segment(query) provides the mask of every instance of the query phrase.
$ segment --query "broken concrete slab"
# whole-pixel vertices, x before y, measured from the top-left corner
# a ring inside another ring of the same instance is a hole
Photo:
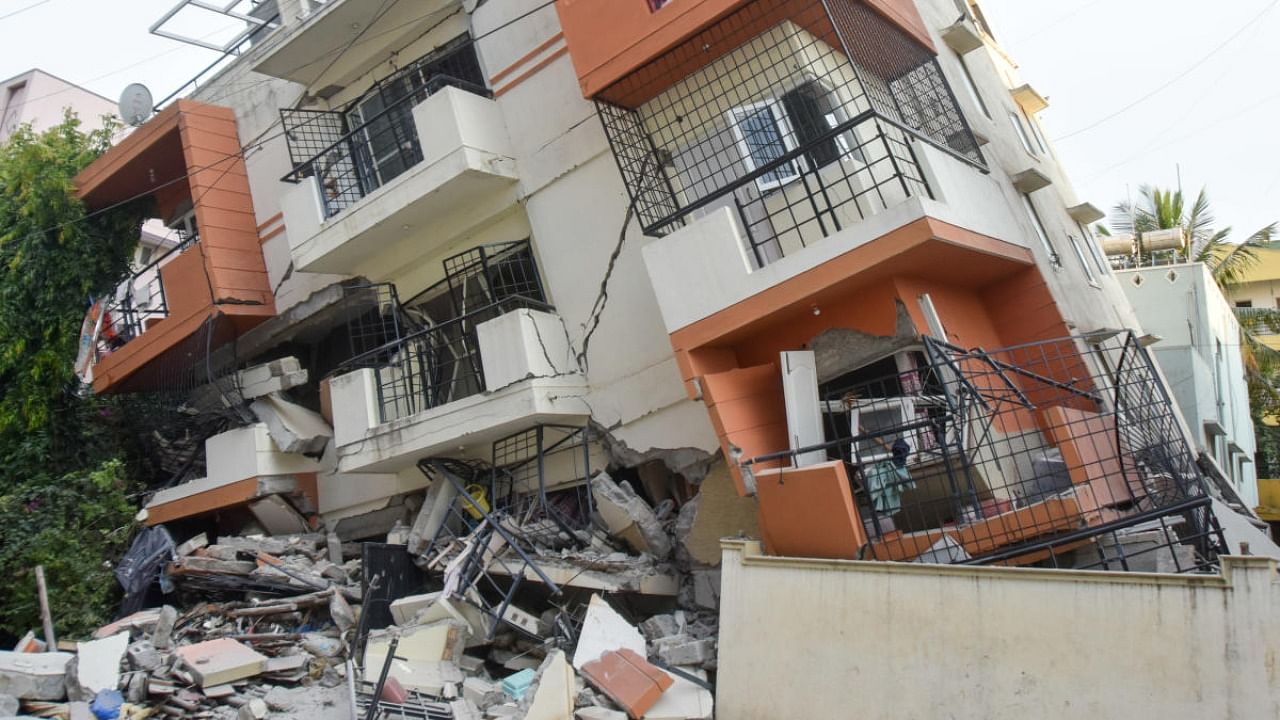
[[[279,495],[269,495],[250,503],[247,507],[262,528],[271,535],[293,535],[308,532],[309,528],[305,519],[286,499]]]
[[[172,634],[178,616],[176,609],[169,605],[165,605],[157,611],[156,618],[151,637],[151,641],[154,647],[162,651],[170,649],[173,645]]]
[[[77,700],[90,700],[100,691],[117,689],[120,681],[120,667],[128,649],[130,633],[122,632],[107,638],[77,643],[77,654],[75,671],[68,674],[68,693],[78,696],[71,698]]]
[[[462,694],[464,698],[469,700],[481,709],[485,709],[492,705],[504,702],[505,696],[498,684],[477,676],[469,676],[462,683]]]
[[[667,665],[676,665],[701,666],[716,659],[716,642],[713,638],[695,639],[686,635],[677,635],[658,639],[654,643],[654,650],[659,659]]]
[[[534,684],[525,695],[525,700],[520,704],[525,710],[524,720],[563,720],[570,717],[573,711],[576,692],[575,674],[565,659],[564,651],[556,650],[548,655],[539,668]]]
[[[20,703],[17,697],[7,694],[0,694],[0,718],[8,718],[18,715],[20,707]]]
[[[102,639],[116,634],[124,630],[134,630],[149,631],[155,627],[161,612],[161,608],[152,608],[139,611],[101,627],[93,633],[93,639]]]
[[[247,368],[238,374],[238,388],[242,397],[246,400],[254,399],[306,384],[308,379],[308,373],[296,357],[285,357]]]
[[[720,574],[719,569],[693,569],[690,574],[692,585],[694,603],[699,606],[711,610],[718,610],[721,592]]]
[[[315,456],[320,456],[333,436],[333,430],[320,414],[284,399],[280,394],[272,393],[261,397],[253,401],[250,407],[259,420],[266,425],[268,433],[281,452]]]
[[[644,720],[705,720],[713,716],[714,708],[714,699],[711,691],[687,679],[668,672],[673,680],[672,686],[665,691],[659,699],[644,715]],[[685,673],[706,680],[707,676],[705,671],[695,668],[678,668]]]
[[[676,539],[693,561],[706,566],[718,566],[721,561],[721,537],[760,537],[758,504],[754,497],[739,495],[726,463],[719,461],[712,465],[699,487],[698,495],[681,509],[676,526]]]
[[[191,555],[194,551],[208,546],[209,542],[206,533],[202,532],[177,546],[175,553],[181,557]]]
[[[220,638],[178,648],[176,652],[185,667],[191,671],[195,679],[202,687],[224,684],[261,674],[265,669],[268,658],[249,647],[229,638]]]
[[[672,677],[650,663],[641,655],[628,649],[617,651],[607,651],[598,658],[583,666],[582,671],[587,680],[625,710],[632,719],[642,718],[658,701],[666,690],[674,684]]]
[[[269,713],[269,708],[265,701],[260,698],[253,698],[239,708],[237,714],[238,720],[265,720]]]
[[[628,649],[642,656],[646,653],[645,639],[639,630],[628,622],[598,595],[593,595],[590,599],[572,662],[574,668],[581,671],[586,664],[597,659],[605,652],[623,649]]]
[[[143,639],[130,644],[126,651],[131,667],[136,670],[153,671],[159,668],[162,663],[162,658],[160,654],[149,640]]]
[[[611,534],[624,540],[636,551],[650,554],[660,559],[668,557],[672,550],[671,539],[652,509],[626,482],[616,483],[607,473],[601,472],[591,479],[591,490],[597,511]]]
[[[68,666],[75,655],[64,652],[23,653],[0,651],[0,693],[13,696],[23,700],[38,700],[57,701],[65,698],[66,688],[65,680]]]
[[[659,614],[651,617],[640,623],[639,628],[647,639],[651,641],[679,634],[684,629],[682,625],[673,614]]]
[[[627,720],[627,713],[602,707],[596,706],[579,708],[574,715],[575,720]]]
[[[466,698],[449,701],[449,707],[452,714],[453,720],[482,720],[481,710],[473,703]]]
[[[406,544],[408,552],[413,555],[420,555],[426,551],[446,521],[457,497],[457,488],[446,478],[436,475],[427,489],[423,503],[410,530],[409,538]]]

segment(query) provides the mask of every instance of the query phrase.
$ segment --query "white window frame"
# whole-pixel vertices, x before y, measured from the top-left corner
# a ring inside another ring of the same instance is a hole
[[[1055,268],[1062,268],[1061,257],[1054,246],[1029,194],[1024,192],[1021,196],[1023,200],[1024,207],[1036,233],[1049,256],[1051,262]]]
[[[1090,286],[1099,287],[1095,274],[1086,257],[1083,249],[1080,245],[1080,240],[1074,235],[1068,235],[1068,240],[1084,271]]]
[[[786,154],[795,149],[794,134],[785,110],[778,99],[769,99],[734,107],[728,111],[729,119],[744,163],[748,169],[748,173],[753,172],[759,167],[752,153],[740,123],[742,117],[754,114],[764,109],[770,113]],[[762,191],[774,190],[799,178],[800,172],[797,163],[803,159],[798,157],[791,161],[792,174],[774,179],[767,179],[763,176],[755,180],[757,187]],[[774,172],[782,172],[785,166],[779,166]]]
[[[1111,268],[1109,263],[1103,254],[1099,244],[1087,225],[1077,222],[1077,227],[1079,227],[1081,232],[1083,241],[1089,246],[1091,253],[1099,270],[1101,275],[1107,275],[1111,274]]]
[[[1020,113],[1009,109],[1008,113],[1010,120],[1025,150],[1033,156],[1037,155],[1033,146],[1031,138]]]

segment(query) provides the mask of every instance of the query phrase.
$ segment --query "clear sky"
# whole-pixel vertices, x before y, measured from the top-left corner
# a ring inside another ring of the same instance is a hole
[[[1280,111],[1280,44],[1272,41],[1280,32],[1279,0],[981,0],[998,40],[1020,65],[1022,75],[1052,102],[1041,119],[1081,197],[1106,210],[1143,182],[1175,186],[1180,165],[1183,189],[1192,192],[1207,185],[1221,225],[1234,224],[1238,239],[1280,216],[1280,133],[1271,130]],[[0,0],[0,80],[37,66],[114,99],[130,81],[147,84],[159,101],[216,58],[216,53],[148,34],[147,28],[174,4],[174,0]],[[212,14],[181,18],[178,28],[199,35],[216,35],[233,23]]]

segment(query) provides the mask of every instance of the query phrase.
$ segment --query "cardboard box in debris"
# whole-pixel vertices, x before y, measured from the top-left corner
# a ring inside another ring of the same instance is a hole
[[[590,494],[585,523],[542,502],[503,510],[478,501],[454,468],[440,467],[410,522],[395,524],[384,543],[341,543],[333,533],[185,538],[176,543],[161,526],[140,537],[117,572],[133,603],[158,596],[168,604],[132,612],[81,641],[47,649],[32,633],[14,652],[0,652],[0,717],[22,714],[75,720],[155,717],[260,720],[270,716],[365,718],[694,719],[712,717],[717,635],[719,537],[756,532],[754,500],[738,497],[721,462],[703,478],[696,494],[679,506],[670,498],[654,508],[625,483],[598,472],[578,494]]]

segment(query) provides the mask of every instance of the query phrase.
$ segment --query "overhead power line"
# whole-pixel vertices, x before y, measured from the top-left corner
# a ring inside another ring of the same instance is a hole
[[[1152,90],[1111,113],[1086,126],[1059,137],[1055,138],[1055,142],[1063,141],[1093,129],[1118,116],[1142,103],[1171,86],[1192,72],[1229,45],[1244,32],[1249,29],[1275,6],[1280,0],[1273,0],[1224,40],[1181,72]]]
[[[53,0],[40,0],[32,4],[6,14],[0,16],[0,20],[4,20],[10,18],[48,3]]]

